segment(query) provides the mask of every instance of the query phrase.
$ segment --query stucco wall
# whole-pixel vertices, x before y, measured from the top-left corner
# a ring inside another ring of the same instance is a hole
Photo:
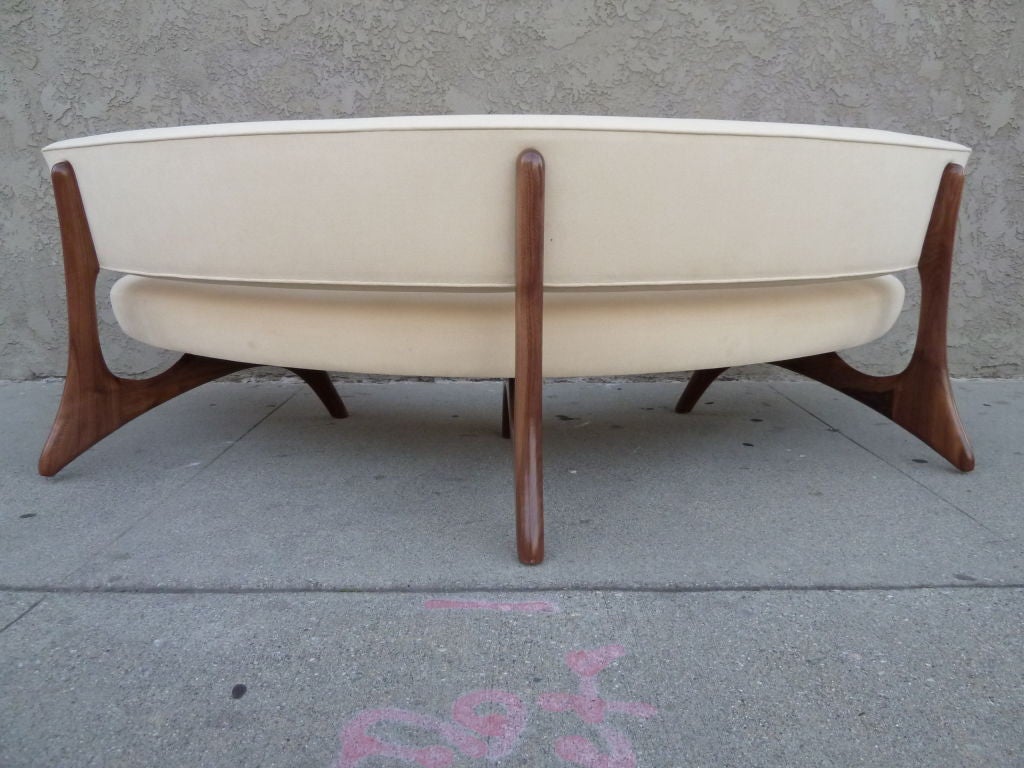
[[[866,126],[953,139],[973,147],[962,219],[951,318],[951,363],[954,374],[964,376],[1021,376],[1024,341],[1023,255],[1024,251],[1024,4],[1020,0],[908,2],[897,0],[609,0],[537,2],[461,0],[399,3],[314,0],[162,0],[158,2],[2,0],[0,15],[0,379],[20,379],[64,373],[66,328],[57,228],[40,147],[56,139],[131,128],[223,121],[426,113],[599,113],[780,121]],[[104,340],[113,369],[138,374],[162,364],[168,355],[128,341],[117,332],[108,306],[101,300]],[[916,291],[896,331],[858,357],[879,370],[899,366],[912,344]]]

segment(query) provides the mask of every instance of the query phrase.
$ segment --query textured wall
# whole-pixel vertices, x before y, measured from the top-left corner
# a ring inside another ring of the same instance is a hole
[[[1024,250],[1024,25],[1022,0],[906,2],[899,0],[635,0],[388,2],[329,0],[168,0],[141,2],[0,0],[0,378],[17,379],[63,373],[66,330],[57,229],[40,147],[57,139],[131,128],[241,120],[480,112],[596,113],[782,121],[866,126],[954,139],[976,149],[968,171],[951,320],[951,366],[958,376],[1021,376],[1024,320],[1021,255]],[[167,355],[127,341],[117,332],[108,306],[100,299],[105,341],[113,369],[139,374],[163,363]],[[914,319],[912,308],[891,335],[870,350],[874,368],[896,368],[911,348]]]

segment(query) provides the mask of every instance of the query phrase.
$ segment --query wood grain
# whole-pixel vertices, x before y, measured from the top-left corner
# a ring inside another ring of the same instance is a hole
[[[517,549],[520,561],[526,564],[540,564],[544,555],[543,483],[542,452],[542,385],[543,255],[545,170],[543,157],[535,150],[527,149],[517,159],[516,218],[515,380],[512,413],[514,439]]]

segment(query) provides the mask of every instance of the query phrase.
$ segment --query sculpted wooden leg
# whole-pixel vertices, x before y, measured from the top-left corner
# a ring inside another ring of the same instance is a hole
[[[526,564],[540,563],[544,557],[543,524],[542,401],[543,227],[544,221],[544,159],[536,150],[525,150],[517,160],[516,230],[516,341],[514,399],[512,414],[514,437],[517,549],[520,561]]]
[[[975,461],[969,440],[959,417],[946,367],[923,358],[914,358],[903,373],[891,376],[871,376],[854,369],[835,353],[819,355],[778,362],[774,364],[818,381],[857,400],[890,419],[927,444],[954,466],[965,472],[974,469]]]
[[[948,371],[947,354],[948,304],[957,219],[964,180],[962,166],[950,163],[944,170],[924,242],[918,268],[922,293],[916,344],[911,359],[903,372],[892,376],[874,377],[855,370],[834,353],[776,362],[780,366],[812,378],[854,398],[889,418],[920,439],[960,470],[969,471],[975,467],[973,452],[956,407]]]
[[[64,259],[69,321],[69,352],[67,376],[58,412],[37,466],[41,475],[52,476],[87,449],[129,421],[156,406],[202,384],[231,373],[253,367],[250,363],[215,359],[186,354],[164,372],[144,380],[123,379],[111,373],[105,362],[99,340],[95,296],[99,265],[73,168],[69,163],[63,162],[54,166],[51,174],[60,225]],[[344,414],[344,406],[324,372],[295,371],[315,389],[333,415]],[[331,389],[337,402],[328,402],[325,385]]]
[[[973,452],[957,410],[948,373],[947,344],[948,303],[957,218],[964,178],[961,165],[948,164],[942,175],[918,266],[922,294],[916,343],[910,362],[901,373],[888,376],[871,376],[855,369],[834,352],[775,362],[778,366],[806,376],[846,394],[890,419],[920,439],[960,470],[969,471],[975,467]],[[688,386],[676,410],[680,411],[687,401]],[[706,371],[711,374],[708,384],[720,371]]]
[[[69,356],[68,370],[62,397],[56,418],[39,460],[38,470],[41,475],[52,476],[90,447],[131,420],[159,404],[211,380],[252,366],[242,363],[185,355],[166,371],[146,380],[123,380],[110,373],[102,359],[84,360],[73,348]]]
[[[319,398],[333,418],[342,419],[348,417],[347,408],[331,381],[329,374],[324,371],[294,368],[287,369],[301,378],[314,392]]]
[[[691,412],[701,397],[707,389],[727,368],[717,368],[700,370],[693,372],[675,407],[675,412],[681,414]]]
[[[511,416],[514,406],[515,378],[504,379],[502,397],[502,416],[501,433],[504,438],[511,438]]]

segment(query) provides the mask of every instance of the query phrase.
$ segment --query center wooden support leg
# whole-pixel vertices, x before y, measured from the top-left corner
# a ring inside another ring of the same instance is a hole
[[[54,165],[51,175],[60,225],[64,258],[69,324],[69,353],[66,380],[57,415],[38,463],[38,472],[45,476],[52,476],[90,447],[131,420],[162,403],[203,384],[234,372],[250,368],[256,364],[185,354],[164,372],[146,379],[125,379],[112,374],[105,361],[99,339],[95,294],[99,263],[74,170],[69,162]],[[347,414],[344,404],[325,371],[290,369],[311,387],[334,418],[344,418]]]
[[[540,564],[544,555],[543,527],[542,410],[542,385],[543,248],[544,234],[544,159],[538,151],[529,149],[520,153],[517,164],[516,209],[516,289],[515,312],[516,343],[512,414],[514,443],[517,548],[520,561],[526,564]]]

